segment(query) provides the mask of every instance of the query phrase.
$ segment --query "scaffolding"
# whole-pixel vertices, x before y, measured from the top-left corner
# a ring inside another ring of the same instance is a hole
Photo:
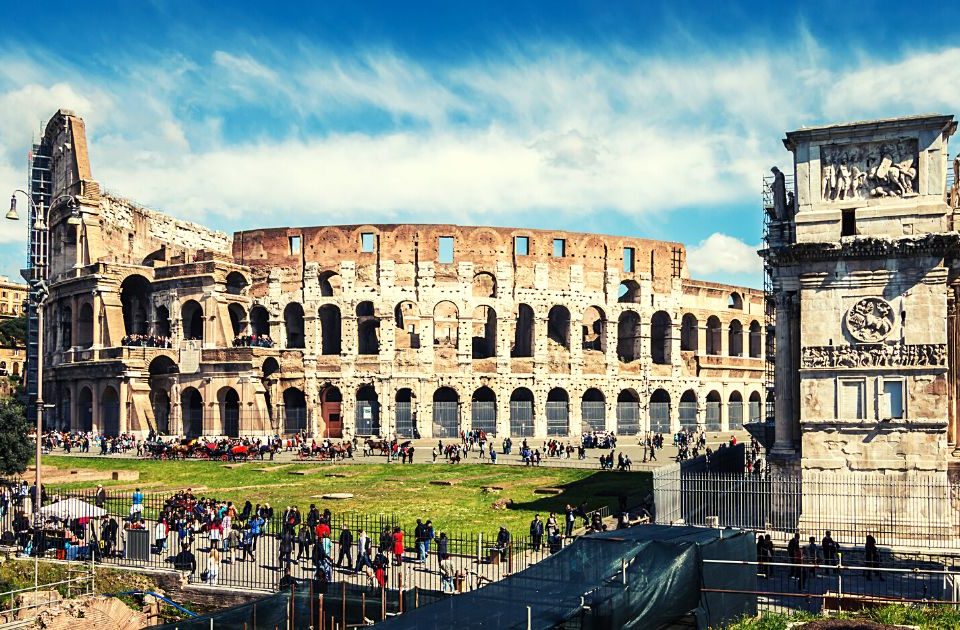
[[[28,279],[33,279],[36,269],[41,268],[46,264],[48,243],[46,232],[40,229],[41,223],[37,214],[41,208],[49,207],[52,191],[52,160],[49,146],[37,142],[28,156],[28,191],[32,202],[28,210],[27,251],[27,267],[25,275]],[[26,308],[27,318],[27,359],[25,373],[25,387],[27,399],[27,417],[32,417],[35,413],[34,403],[38,392],[37,374],[38,334],[36,283],[31,281],[30,293]]]

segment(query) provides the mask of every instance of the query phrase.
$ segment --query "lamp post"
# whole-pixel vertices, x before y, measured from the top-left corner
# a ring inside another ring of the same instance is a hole
[[[28,279],[32,286],[37,310],[37,366],[36,370],[37,390],[35,403],[36,417],[35,489],[33,505],[35,527],[39,527],[41,523],[40,509],[42,502],[42,475],[41,471],[43,418],[44,404],[42,390],[44,343],[44,313],[46,301],[49,293],[46,281],[47,271],[47,250],[42,242],[32,255],[32,272]],[[76,209],[76,198],[68,194],[59,196],[45,209],[43,203],[37,204],[26,191],[17,188],[11,196],[10,208],[5,217],[9,220],[19,220],[16,194],[21,193],[26,197],[34,211],[35,222],[31,228],[45,235],[45,241],[49,241],[49,210],[62,199],[68,199],[73,209],[67,223],[71,225],[80,225],[80,216]]]

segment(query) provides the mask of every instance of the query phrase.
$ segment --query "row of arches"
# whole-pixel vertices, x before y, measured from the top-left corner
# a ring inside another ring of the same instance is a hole
[[[681,323],[681,351],[699,352],[699,321],[695,315],[688,313],[683,316]],[[721,321],[718,316],[711,316],[706,319],[705,341],[706,345],[704,349],[706,355],[721,355],[723,347],[723,333]],[[744,326],[738,319],[732,319],[727,326],[727,340],[726,347],[728,356],[739,357],[744,356]],[[752,320],[746,333],[747,337],[747,356],[754,358],[761,358],[763,337],[760,323],[756,320]]]

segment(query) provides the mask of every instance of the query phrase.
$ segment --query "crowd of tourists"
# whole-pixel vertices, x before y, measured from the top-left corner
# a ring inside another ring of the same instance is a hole
[[[127,335],[122,338],[121,343],[124,346],[162,348],[168,348],[172,347],[171,341],[170,337],[157,335],[134,334],[132,335]]]
[[[801,535],[798,531],[789,541],[785,551],[786,561],[777,558],[774,543],[770,534],[758,534],[756,545],[759,577],[766,579],[775,577],[778,572],[786,571],[788,579],[795,582],[798,589],[802,591],[808,591],[812,580],[822,574],[838,574],[842,548],[834,539],[830,530],[826,530],[819,544],[815,535],[810,535],[805,544],[801,539]],[[849,549],[848,552],[862,552],[863,560],[863,570],[866,580],[872,580],[875,575],[880,581],[885,581],[881,566],[881,555],[875,537],[871,534],[866,534],[863,549]]]
[[[274,347],[275,343],[269,335],[257,335],[238,335],[233,339],[233,347],[257,347],[270,348]]]

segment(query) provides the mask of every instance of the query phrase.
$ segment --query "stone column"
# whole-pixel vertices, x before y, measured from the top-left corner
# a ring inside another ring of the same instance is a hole
[[[792,332],[798,323],[794,314],[797,294],[780,291],[775,294],[776,306],[776,345],[777,351],[775,361],[775,442],[771,454],[778,456],[791,456],[795,455],[793,430],[795,407],[794,395],[797,376],[795,369],[794,355],[797,350],[794,345],[796,339]]]

